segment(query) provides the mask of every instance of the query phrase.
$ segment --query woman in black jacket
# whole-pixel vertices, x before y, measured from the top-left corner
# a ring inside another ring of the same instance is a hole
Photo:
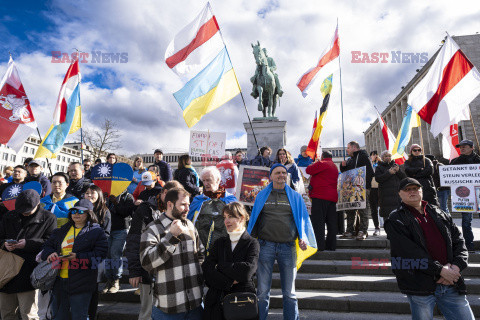
[[[257,268],[260,247],[258,241],[250,236],[246,230],[245,226],[249,216],[243,205],[237,202],[225,205],[223,213],[228,235],[220,238],[215,242],[202,266],[203,273],[206,283],[209,288],[204,300],[204,308],[203,319],[224,319],[221,307],[221,300],[225,295],[236,292],[248,292],[255,293],[255,285],[253,281],[253,277]]]
[[[97,288],[97,280],[98,264],[106,257],[108,245],[104,230],[97,224],[97,220],[93,212],[93,204],[88,200],[82,199],[69,210],[68,222],[60,228],[55,230],[44,246],[41,258],[50,262],[58,261],[60,270],[59,275],[56,280],[52,292],[52,319],[63,319],[82,320],[87,319],[89,303],[94,292]]]
[[[439,205],[436,191],[434,186],[433,177],[434,169],[431,160],[423,156],[422,152],[422,148],[417,144],[413,144],[410,149],[410,154],[408,160],[406,160],[404,166],[406,175],[419,181],[422,186],[423,194],[423,200],[428,202],[430,204],[438,206]]]
[[[399,184],[402,179],[406,177],[394,160],[391,160],[392,154],[388,150],[382,152],[381,157],[382,161],[379,161],[375,171],[375,179],[378,184],[380,215],[382,218],[387,219],[392,211],[398,208],[401,201],[398,194]]]
[[[198,175],[195,170],[191,165],[191,160],[190,155],[186,154],[179,157],[178,164],[178,168],[175,172],[174,176],[174,180],[176,180],[182,184],[182,185],[191,195],[190,199],[193,199],[196,195],[200,194],[199,183],[199,179]]]

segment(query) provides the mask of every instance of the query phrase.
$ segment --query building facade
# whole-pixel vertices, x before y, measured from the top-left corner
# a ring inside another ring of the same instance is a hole
[[[400,92],[382,113],[382,117],[396,137],[401,126],[403,118],[406,112],[408,96],[419,82],[424,78],[438,53],[438,52],[426,63]],[[423,145],[420,139],[420,129],[425,154],[431,154],[438,158],[442,157],[442,140],[441,133],[438,137],[434,138],[430,131],[430,125],[422,120],[421,129],[415,128],[412,131],[412,135],[406,151],[409,153],[409,147],[413,144]],[[475,35],[455,36],[453,38],[463,52],[476,67],[480,70],[480,33]],[[377,118],[364,133],[366,149],[369,151],[377,150],[379,154],[386,148],[379,123]],[[475,142],[474,130],[470,121],[462,121],[458,124],[459,130],[459,140],[469,139]],[[480,94],[470,104],[470,108],[473,121],[477,130],[480,128]]]

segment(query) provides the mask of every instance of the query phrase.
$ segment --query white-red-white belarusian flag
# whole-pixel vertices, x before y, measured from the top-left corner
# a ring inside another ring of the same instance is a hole
[[[388,150],[391,154],[396,140],[394,135],[390,129],[388,127],[378,111],[377,110],[377,115],[381,130],[382,130],[382,135],[384,139],[387,151]],[[404,158],[399,158],[395,159],[395,162],[400,165],[404,163],[407,158],[406,152],[405,154],[404,152],[403,157]]]
[[[30,105],[29,101],[22,84],[15,64],[12,58],[10,57],[7,70],[0,84],[0,143],[8,145],[17,152],[19,152],[24,142],[37,127]]]
[[[436,137],[453,123],[464,110],[468,108],[469,103],[480,94],[480,74],[476,68],[468,59],[451,37],[447,36],[446,40],[442,48],[424,79],[418,84],[410,94],[408,98],[408,103],[418,114],[423,120],[431,125],[431,131],[434,137]]]
[[[458,132],[458,124],[452,124],[447,129],[442,132],[442,150],[443,158],[450,160],[459,156],[461,151],[455,146],[459,143]]]
[[[321,56],[319,61],[316,66],[310,69],[305,73],[301,77],[297,84],[297,86],[302,93],[303,97],[307,96],[309,90],[317,80],[324,81],[327,77],[335,72],[339,69],[339,60],[340,48],[338,32],[338,22],[334,35],[328,47],[324,51]]]

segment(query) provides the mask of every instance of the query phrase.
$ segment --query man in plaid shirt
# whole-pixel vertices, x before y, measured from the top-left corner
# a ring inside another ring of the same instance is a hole
[[[162,213],[159,218],[148,225],[141,236],[140,251],[140,258],[143,268],[149,272],[155,277],[154,292],[154,306],[152,310],[152,319],[156,320],[165,319],[201,319],[203,310],[201,305],[203,293],[203,280],[201,265],[204,259],[204,248],[200,241],[197,231],[191,221],[186,219],[189,209],[189,194],[184,188],[175,188],[168,191],[165,198],[166,212]]]

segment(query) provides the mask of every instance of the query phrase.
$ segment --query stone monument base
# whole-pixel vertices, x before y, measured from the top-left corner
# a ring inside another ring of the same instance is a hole
[[[271,117],[269,118],[255,118],[252,122],[253,129],[257,140],[258,146],[260,149],[264,146],[269,146],[272,150],[271,160],[274,160],[277,150],[286,146],[286,121],[280,121],[275,117]],[[248,159],[254,159],[258,152],[250,123],[244,123],[244,127],[247,133],[247,155]]]

